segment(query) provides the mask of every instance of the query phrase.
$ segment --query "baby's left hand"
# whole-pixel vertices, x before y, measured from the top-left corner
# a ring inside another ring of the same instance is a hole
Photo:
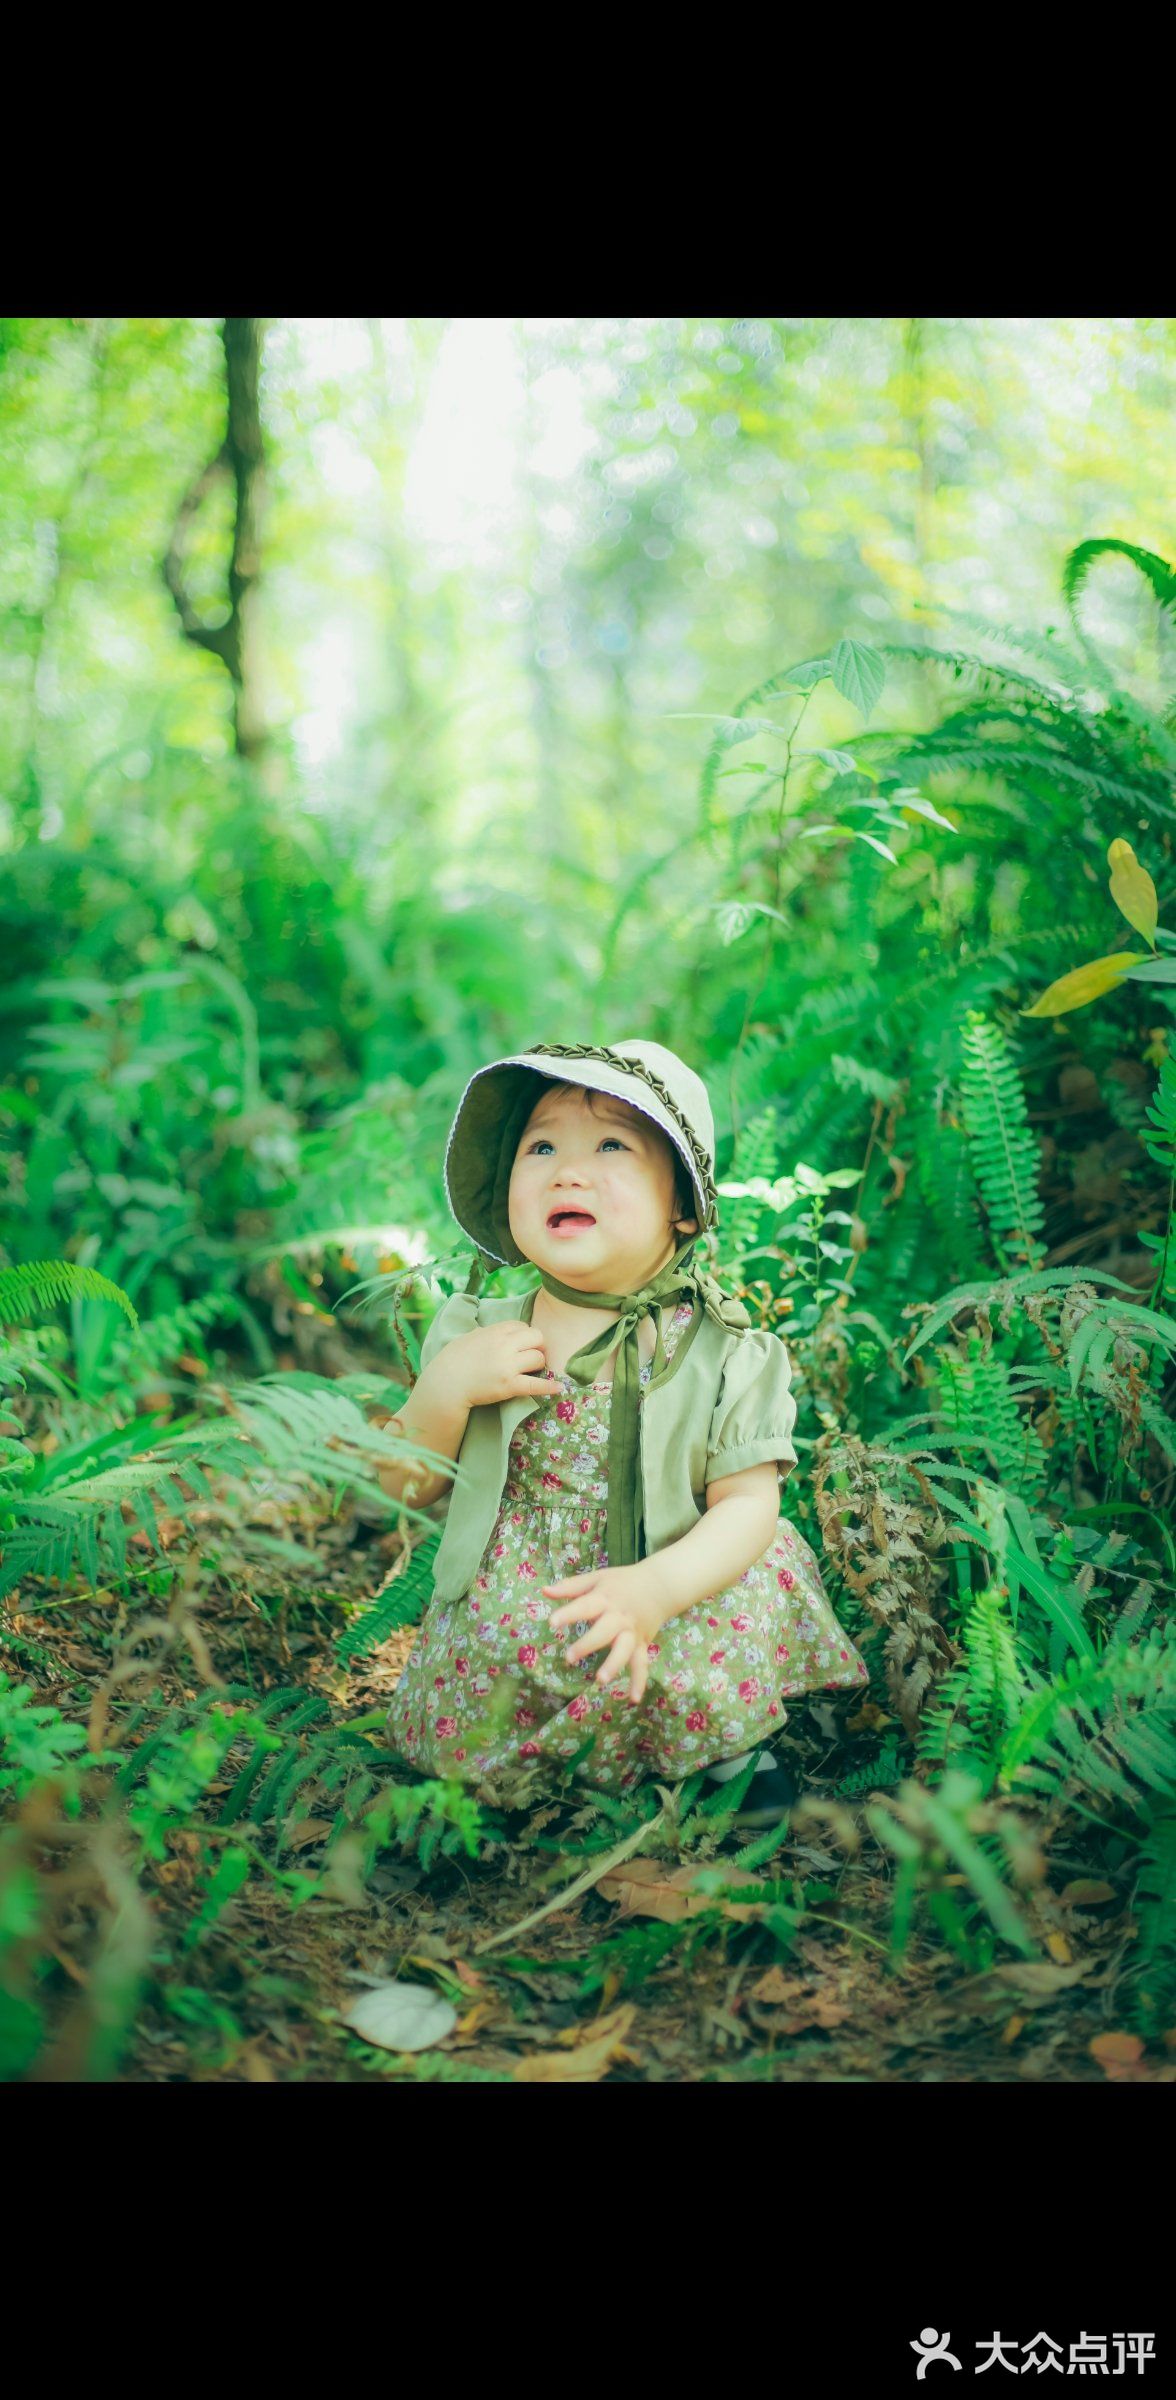
[[[592,1621],[592,1629],[564,1652],[572,1662],[612,1644],[607,1657],[595,1676],[605,1686],[627,1666],[630,1672],[629,1703],[637,1704],[645,1692],[649,1668],[647,1646],[660,1630],[665,1618],[657,1589],[643,1564],[595,1570],[541,1587],[545,1596],[563,1598],[566,1603],[551,1614],[549,1624],[555,1630],[584,1619]]]

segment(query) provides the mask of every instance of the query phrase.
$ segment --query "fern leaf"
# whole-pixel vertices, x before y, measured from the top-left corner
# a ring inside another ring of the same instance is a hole
[[[123,1309],[133,1327],[139,1322],[132,1300],[120,1287],[91,1267],[64,1260],[42,1260],[0,1269],[0,1324],[12,1322],[66,1300],[81,1297],[107,1301]]]
[[[1025,1099],[1009,1042],[1001,1029],[973,1013],[963,1037],[964,1061],[962,1084],[964,1115],[979,1187],[999,1255],[1010,1249],[1021,1252],[1030,1265],[1041,1257],[1041,1246],[1032,1238],[1045,1221],[1039,1190],[1040,1151],[1028,1125]]]
[[[336,1660],[343,1665],[371,1650],[399,1627],[420,1621],[431,1590],[434,1564],[444,1528],[440,1526],[415,1547],[406,1567],[397,1562],[362,1613],[347,1626],[334,1644]]]

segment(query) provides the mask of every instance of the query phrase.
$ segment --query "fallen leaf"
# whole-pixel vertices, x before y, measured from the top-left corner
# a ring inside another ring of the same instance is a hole
[[[275,2068],[255,2042],[250,2042],[241,2053],[237,2063],[247,2080],[256,2083],[272,2083],[278,2079]]]
[[[641,2058],[627,2047],[625,2039],[634,2019],[635,2005],[627,2004],[586,2026],[570,2028],[559,2038],[564,2047],[531,2053],[518,2061],[512,2079],[525,2082],[559,2081],[594,2082],[602,2079],[614,2059],[639,2065]]]
[[[1051,1931],[1046,1936],[1046,1945],[1052,1957],[1061,1964],[1070,1964],[1073,1959],[1073,1951],[1067,1938],[1061,1931]]]
[[[809,2014],[811,2021],[822,2027],[832,2028],[850,2018],[853,2012],[849,2006],[835,2000],[830,1992],[821,1988],[812,1995]]]
[[[383,2049],[408,2052],[431,2048],[444,2040],[457,2025],[457,2013],[451,2004],[429,1989],[393,1980],[384,1981],[362,1994],[341,2015],[341,2021],[370,2043]]]
[[[1098,1880],[1078,1879],[1067,1884],[1059,1894],[1060,1901],[1067,1906],[1091,1906],[1114,1900],[1117,1896],[1115,1889],[1110,1883]]]
[[[778,1965],[772,1965],[749,1990],[749,1998],[764,2005],[784,2005],[798,2001],[802,1996],[806,1988],[802,1979],[786,1976]]]
[[[870,1730],[875,1731],[893,1723],[894,1719],[875,1702],[867,1700],[854,1714],[846,1717],[846,1731]]]
[[[1008,2021],[1001,2035],[1002,2044],[1010,2045],[1017,2037],[1024,2027],[1026,2020],[1024,2016],[1014,2015]]]
[[[839,1722],[830,1704],[810,1699],[807,1704],[809,1714],[815,1721],[823,1737],[829,1740],[835,1740],[839,1732]]]
[[[706,1870],[687,1864],[668,1872],[659,1861],[637,1856],[600,1879],[595,1888],[605,1900],[618,1902],[620,1915],[639,1914],[674,1923],[702,1911],[718,1909],[725,1916],[744,1921],[755,1916],[755,1908],[742,1903],[717,1900],[712,1894],[694,1889],[698,1875]],[[725,1883],[763,1890],[763,1879],[733,1865],[723,1870]]]
[[[477,2000],[458,2021],[456,2029],[457,2035],[464,2040],[471,2039],[497,2014],[498,2000],[492,1996]]]
[[[1091,2054],[1105,2067],[1135,2066],[1143,2057],[1144,2045],[1140,2038],[1129,2033],[1112,2031],[1092,2038],[1088,2046]]]
[[[806,1983],[804,1979],[786,1975],[778,1965],[769,1968],[749,1990],[748,1998],[761,2006],[775,2008],[788,2007],[792,2012],[783,2031],[805,2031],[812,2026],[832,2027],[843,2022],[854,2013],[849,2006],[837,2000],[827,1985]]]
[[[1003,1963],[989,1970],[993,1977],[1014,1984],[1026,1994],[1047,1998],[1079,1981],[1091,1972],[1094,1961],[1085,1959],[1068,1966],[1025,1960]]]
[[[286,1838],[286,1848],[298,1850],[322,1841],[332,1831],[332,1820],[308,1818],[298,1822]]]

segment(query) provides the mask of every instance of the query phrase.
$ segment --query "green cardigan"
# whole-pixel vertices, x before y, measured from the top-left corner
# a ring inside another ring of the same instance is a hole
[[[646,1554],[653,1554],[686,1535],[705,1513],[707,1483],[776,1460],[785,1474],[797,1461],[791,1435],[796,1415],[788,1355],[781,1338],[767,1331],[725,1329],[697,1304],[694,1317],[662,1375],[642,1386],[639,1407]],[[492,1533],[508,1471],[509,1446],[515,1427],[541,1402],[539,1394],[523,1394],[506,1401],[472,1407],[459,1453],[442,1538],[434,1565],[434,1597],[447,1604],[470,1590]],[[421,1351],[422,1372],[447,1342],[477,1326],[514,1318],[530,1322],[538,1286],[525,1294],[493,1298],[462,1292],[445,1299],[429,1326]]]

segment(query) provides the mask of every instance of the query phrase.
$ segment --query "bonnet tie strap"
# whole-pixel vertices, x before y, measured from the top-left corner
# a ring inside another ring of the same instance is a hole
[[[691,1255],[699,1237],[695,1234],[682,1244],[671,1261],[647,1284],[629,1295],[582,1291],[539,1269],[541,1284],[552,1295],[575,1305],[620,1312],[617,1321],[605,1327],[570,1358],[564,1371],[576,1383],[587,1386],[596,1381],[600,1367],[616,1351],[609,1426],[607,1548],[609,1567],[638,1562],[643,1553],[644,1513],[639,1437],[640,1359],[637,1325],[651,1312],[655,1320],[655,1347],[651,1373],[654,1379],[667,1363],[662,1336],[662,1309],[680,1295],[690,1294],[715,1320],[729,1330],[745,1330],[752,1322],[741,1301],[725,1291],[714,1276],[694,1263]]]

